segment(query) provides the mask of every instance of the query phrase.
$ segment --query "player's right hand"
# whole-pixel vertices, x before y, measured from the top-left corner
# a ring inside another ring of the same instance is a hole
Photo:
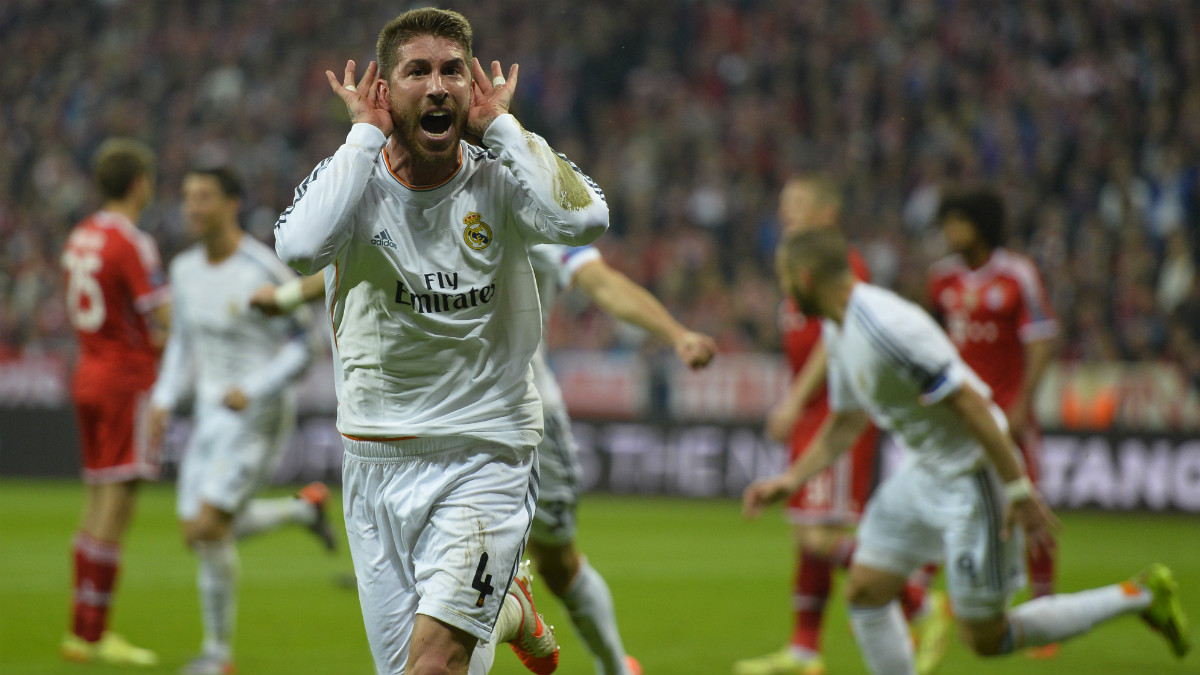
[[[1020,525],[1026,534],[1026,545],[1035,557],[1052,553],[1056,546],[1055,533],[1061,529],[1061,523],[1047,507],[1039,494],[1035,491],[1026,499],[1010,503],[1007,510],[1002,538],[1006,540],[1010,534],[1014,523]]]
[[[708,365],[715,356],[717,349],[715,340],[709,336],[698,332],[688,331],[678,340],[675,346],[675,350],[680,359],[692,369],[699,369]]]
[[[249,307],[256,309],[268,316],[275,316],[283,314],[284,312],[276,300],[276,287],[272,285],[266,285],[259,288],[254,292],[249,301]]]
[[[339,83],[333,72],[327,69],[326,74],[332,90],[345,102],[352,123],[364,122],[377,126],[387,137],[394,131],[386,82],[379,77],[377,62],[371,61],[360,81],[355,86],[354,79],[356,66],[354,60],[348,60],[345,68],[343,81]]]
[[[794,491],[786,475],[782,474],[768,478],[756,480],[747,487],[743,494],[743,517],[747,519],[757,518],[768,505],[782,500]]]

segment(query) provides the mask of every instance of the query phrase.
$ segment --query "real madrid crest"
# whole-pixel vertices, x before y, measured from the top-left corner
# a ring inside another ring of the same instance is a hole
[[[490,227],[487,223],[483,222],[481,214],[474,212],[469,212],[463,220],[465,227],[463,235],[465,243],[471,248],[475,250],[481,250],[487,247],[491,243],[493,235]]]

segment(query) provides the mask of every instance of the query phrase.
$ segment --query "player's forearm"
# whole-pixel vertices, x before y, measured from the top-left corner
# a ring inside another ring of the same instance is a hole
[[[312,361],[313,351],[306,335],[301,335],[291,340],[270,360],[259,369],[253,372],[242,381],[242,389],[250,400],[261,400],[278,394],[289,384],[300,377]]]
[[[986,455],[1006,483],[1016,480],[1026,475],[1016,447],[1006,429],[1002,428],[1000,423],[993,414],[991,403],[968,384],[964,384],[959,390],[947,398],[947,403],[953,407],[957,415],[962,419],[968,430],[984,449]]]
[[[503,165],[509,169],[528,198],[531,218],[518,218],[518,222],[533,229],[527,233],[531,241],[565,244],[575,246],[591,243],[607,229],[609,222],[609,211],[602,192],[592,180],[563,158],[555,153],[541,137],[523,129],[512,115],[506,114],[497,118],[487,129],[482,140],[486,146],[498,155]]]
[[[275,226],[276,252],[283,261],[303,274],[313,274],[332,262],[341,246],[349,236],[351,215],[361,198],[378,154],[386,139],[378,128],[370,124],[360,123],[353,126],[344,144],[331,157],[320,164],[296,190],[293,204],[282,213]]]
[[[828,356],[823,342],[818,342],[814,347],[796,379],[790,393],[797,411],[803,407],[811,399],[818,388],[825,380],[827,370]]]
[[[1057,344],[1057,339],[1052,337],[1028,342],[1023,345],[1025,361],[1025,371],[1022,385],[1017,397],[1017,405],[1028,405],[1032,398],[1053,357]]]
[[[621,273],[601,263],[594,263],[582,269],[577,277],[594,276],[601,278],[601,282],[593,285],[578,284],[605,312],[614,317],[640,327],[666,343],[673,345],[688,332],[651,293]]]
[[[827,419],[810,444],[807,450],[791,464],[787,472],[788,481],[794,491],[830,465],[842,454],[853,445],[854,441],[867,425],[868,420],[865,414],[860,411],[835,413]]]

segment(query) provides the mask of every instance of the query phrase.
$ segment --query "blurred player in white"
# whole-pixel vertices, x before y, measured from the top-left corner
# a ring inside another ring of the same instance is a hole
[[[1038,486],[1040,475],[1041,435],[1033,410],[1033,395],[1054,353],[1059,326],[1033,260],[1003,247],[1005,211],[1001,197],[991,190],[979,189],[946,195],[938,210],[943,237],[953,254],[935,263],[930,269],[928,288],[930,305],[964,360],[992,388],[994,401],[1005,412],[1009,430],[1020,449],[1031,480]],[[1054,550],[1042,553],[1030,548],[1026,559],[1033,598],[1054,593]],[[1051,644],[1030,653],[1038,658],[1054,656],[1058,646]]]
[[[79,342],[79,359],[70,386],[79,429],[85,489],[85,502],[79,531],[73,544],[74,582],[71,632],[62,638],[61,653],[66,660],[149,666],[158,662],[154,652],[133,646],[108,628],[108,616],[120,568],[121,546],[133,514],[139,481],[159,477],[160,447],[147,438],[149,395],[169,321],[169,291],[164,282],[158,250],[152,238],[137,229],[137,221],[154,194],[154,156],[151,150],[133,139],[110,139],[101,145],[94,158],[93,174],[104,200],[102,208],[71,231],[61,259],[66,276],[66,310]]]
[[[295,394],[292,385],[310,363],[315,346],[308,334],[311,314],[305,309],[288,316],[272,318],[250,306],[251,294],[264,285],[278,285],[296,277],[267,247],[243,232],[237,221],[241,195],[241,183],[230,170],[219,168],[190,171],[182,183],[183,210],[191,232],[200,242],[174,258],[168,270],[175,294],[174,317],[160,376],[153,393],[155,431],[160,437],[169,411],[185,400],[193,400],[195,425],[179,469],[177,508],[185,539],[198,558],[204,640],[201,654],[181,671],[193,675],[232,674],[238,564],[235,539],[295,524],[307,526],[331,550],[335,542],[322,510],[329,492],[320,482],[308,486],[295,498],[251,499],[275,470],[295,423]]]
[[[534,379],[543,404],[545,431],[538,452],[541,481],[537,509],[529,543],[533,561],[546,584],[563,605],[583,641],[594,657],[596,672],[602,675],[634,675],[641,672],[639,664],[625,653],[617,626],[611,593],[603,577],[590,565],[575,545],[576,509],[580,493],[578,458],[562,393],[546,361],[546,346],[544,340],[533,360]],[[531,257],[541,300],[543,322],[547,321],[560,289],[574,286],[590,297],[608,314],[637,325],[672,346],[683,362],[694,369],[708,365],[717,348],[711,337],[685,329],[651,293],[605,263],[597,248],[541,245],[532,248]]]
[[[896,599],[910,573],[931,560],[944,559],[948,589],[963,640],[979,655],[992,656],[1064,640],[1118,615],[1137,613],[1165,637],[1176,656],[1189,650],[1186,622],[1169,569],[1155,564],[1135,579],[1096,589],[1035,599],[1008,610],[1012,593],[1024,582],[1021,533],[1012,528],[1017,523],[1035,548],[1051,548],[1056,522],[1029,481],[1000,411],[990,399],[990,389],[962,361],[949,339],[926,312],[891,292],[855,279],[847,262],[847,245],[838,233],[826,230],[790,235],[780,247],[776,263],[782,286],[806,314],[823,317],[830,401],[834,414],[814,440],[813,447],[782,475],[753,483],[744,493],[744,513],[756,517],[765,505],[786,498],[843,452],[869,419],[902,439],[911,452],[903,466],[879,487],[865,509],[847,589],[852,629],[869,670],[878,675],[915,674],[913,646]]]
[[[545,675],[557,667],[558,649],[552,633],[537,614],[528,591],[528,575],[518,570],[537,499],[536,447],[542,436],[542,411],[529,366],[542,332],[538,296],[527,249],[535,243],[587,244],[605,232],[609,211],[599,188],[507,112],[517,85],[517,65],[505,76],[498,61],[487,75],[471,53],[471,26],[460,13],[417,8],[385,25],[377,43],[378,65],[373,61],[356,85],[354,62],[348,62],[341,82],[327,71],[331,88],[345,102],[353,125],[344,144],[303,182],[276,226],[276,251],[283,260],[306,275],[324,269],[337,360],[338,428],[344,437],[344,511],[368,639],[378,673],[484,673],[491,667],[496,643],[509,642],[529,669]],[[468,135],[484,147],[468,145]]]
[[[820,675],[826,671],[820,649],[823,616],[832,588],[833,570],[849,568],[854,549],[853,528],[860,518],[875,479],[880,432],[870,424],[854,442],[851,450],[796,492],[787,501],[787,515],[792,524],[797,554],[793,593],[794,624],[790,644],[776,652],[734,662],[733,675]],[[804,315],[789,296],[780,305],[780,321],[784,350],[793,372],[793,383],[787,395],[769,411],[766,427],[769,437],[789,444],[792,462],[808,450],[812,441],[830,415],[825,382],[827,359],[821,340],[820,319]],[[782,235],[838,227],[842,202],[841,190],[829,176],[814,173],[795,176],[787,181],[781,190],[778,216]],[[905,613],[921,641],[918,661],[922,673],[933,671],[943,655],[947,623],[942,610],[944,599],[939,592],[926,607],[927,574],[917,573],[918,580],[908,585],[900,599]],[[848,261],[856,277],[868,282],[870,274],[864,257],[855,249],[850,247]]]

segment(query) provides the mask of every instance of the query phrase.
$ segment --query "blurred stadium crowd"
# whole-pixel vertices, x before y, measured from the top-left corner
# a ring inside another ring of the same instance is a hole
[[[925,269],[943,251],[934,218],[940,191],[953,183],[985,181],[1001,189],[1010,210],[1011,246],[1035,257],[1064,324],[1063,359],[1177,361],[1200,383],[1200,296],[1195,279],[1200,196],[1200,6],[1189,0],[708,0],[614,0],[610,2],[476,0],[444,4],[464,12],[474,23],[476,56],[521,64],[516,112],[523,123],[578,163],[605,189],[613,214],[613,231],[599,242],[611,263],[651,289],[689,326],[717,336],[724,350],[775,350],[778,293],[772,271],[777,189],[790,172],[815,169],[831,173],[847,189],[846,228],[868,257],[876,280],[923,301]],[[57,258],[69,227],[97,205],[87,175],[89,156],[111,134],[139,136],[159,152],[159,193],[146,225],[168,258],[188,243],[178,208],[181,174],[192,165],[232,164],[249,185],[243,224],[269,242],[273,222],[309,169],[339,146],[347,129],[345,110],[329,90],[323,71],[372,60],[377,29],[409,4],[383,1],[219,0],[164,2],[121,0],[10,0],[0,4],[0,263],[0,351],[72,349]],[[580,303],[553,323],[553,345],[637,349],[640,339]]]

